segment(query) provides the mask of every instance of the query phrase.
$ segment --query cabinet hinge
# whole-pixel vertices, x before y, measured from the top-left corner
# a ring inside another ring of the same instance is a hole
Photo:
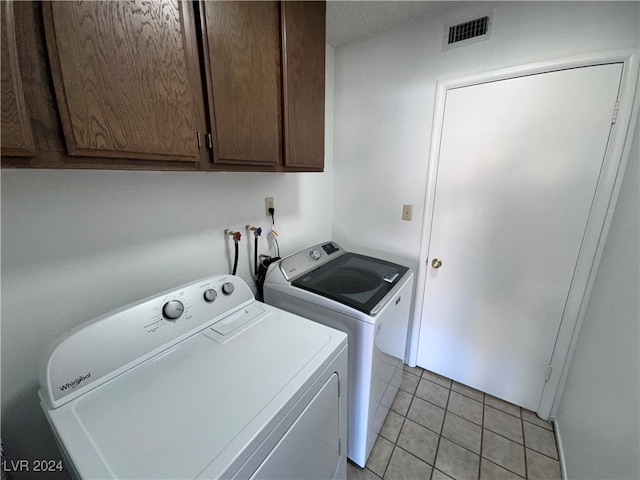
[[[340,457],[341,454],[341,438],[339,438],[338,441],[338,453]]]
[[[616,123],[619,110],[620,102],[617,101],[615,105],[615,107],[611,124],[613,124],[612,125]]]
[[[207,132],[206,137],[207,148],[211,149],[213,148],[212,141],[212,137],[210,133],[208,133]]]
[[[197,144],[198,148],[201,148],[201,140],[199,131],[197,131],[196,134]]]
[[[341,383],[339,379],[338,381],[337,389],[338,391],[338,397],[342,396],[341,395]]]
[[[549,365],[546,372],[545,378],[545,382],[546,382],[550,379],[553,367],[550,365]]]

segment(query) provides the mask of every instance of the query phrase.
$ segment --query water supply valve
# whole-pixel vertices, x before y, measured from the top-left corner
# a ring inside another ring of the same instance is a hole
[[[257,237],[261,236],[262,232],[262,228],[249,225],[246,225],[246,229],[255,233],[253,234]]]

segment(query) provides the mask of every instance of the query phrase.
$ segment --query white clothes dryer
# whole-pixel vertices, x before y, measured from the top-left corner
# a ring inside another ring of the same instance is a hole
[[[407,267],[381,259],[344,251],[336,242],[325,242],[292,255],[270,265],[263,285],[265,302],[347,333],[349,338],[348,437],[347,457],[360,466],[364,467],[401,383],[413,289],[413,272]]]
[[[245,478],[249,479],[346,479],[346,428],[347,334],[258,302],[241,278],[223,274],[200,280],[139,301],[79,326],[56,341],[46,353],[40,375],[40,401],[71,474],[77,478],[188,479]]]

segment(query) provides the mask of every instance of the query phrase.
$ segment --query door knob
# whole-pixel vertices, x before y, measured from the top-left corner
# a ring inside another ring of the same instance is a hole
[[[432,264],[431,262],[433,268],[437,269],[441,267],[442,266],[442,262],[440,259],[436,258],[434,260],[433,258]]]

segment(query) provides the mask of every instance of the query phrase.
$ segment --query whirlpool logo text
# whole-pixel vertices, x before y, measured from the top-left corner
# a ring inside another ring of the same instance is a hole
[[[79,376],[74,380],[63,385],[59,387],[61,391],[64,391],[68,389],[73,389],[77,387],[80,383],[90,378],[91,378],[91,373],[89,372],[85,375],[81,375]]]

